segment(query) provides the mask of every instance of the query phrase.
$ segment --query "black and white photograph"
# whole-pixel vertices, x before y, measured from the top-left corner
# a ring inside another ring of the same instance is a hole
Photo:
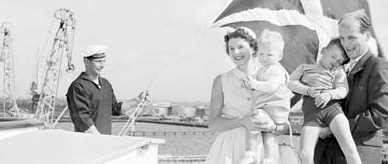
[[[385,0],[153,0],[0,0],[0,164],[388,164],[388,39],[387,6]]]

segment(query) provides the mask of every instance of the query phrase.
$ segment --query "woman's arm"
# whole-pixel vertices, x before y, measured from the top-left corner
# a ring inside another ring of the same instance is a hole
[[[268,122],[264,122],[259,121],[255,122],[257,123],[257,128],[261,131],[268,132],[272,132],[278,134],[284,134],[288,132],[289,132],[289,128],[287,123],[281,124],[282,125],[277,125],[272,121]]]
[[[233,129],[239,127],[245,126],[249,129],[248,124],[243,122],[249,122],[246,120],[250,120],[251,119],[246,119],[246,117],[240,118],[231,118],[233,119],[225,118],[221,117],[221,110],[223,106],[223,101],[224,99],[222,89],[221,75],[220,75],[215,78],[213,83],[212,90],[210,105],[209,114],[209,120],[208,127],[213,131],[224,131]]]

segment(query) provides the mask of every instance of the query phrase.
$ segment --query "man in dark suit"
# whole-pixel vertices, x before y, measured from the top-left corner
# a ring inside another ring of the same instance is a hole
[[[339,22],[339,32],[341,43],[350,59],[349,64],[345,67],[348,71],[349,92],[343,103],[343,111],[349,120],[351,132],[361,158],[363,164],[381,164],[382,133],[382,129],[388,126],[388,62],[381,58],[376,57],[370,51],[367,43],[371,36],[371,25],[370,20],[363,10],[359,10],[351,13],[345,14]],[[319,139],[315,151],[314,160],[316,164],[346,164],[345,158],[335,138],[333,136],[323,139]],[[324,82],[321,77],[308,77],[301,79],[308,83]],[[325,134],[320,135],[325,137]]]

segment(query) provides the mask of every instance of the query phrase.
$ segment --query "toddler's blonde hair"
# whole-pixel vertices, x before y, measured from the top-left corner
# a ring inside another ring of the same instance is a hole
[[[282,58],[283,53],[284,45],[285,44],[282,36],[279,32],[268,30],[270,29],[264,29],[258,39],[258,51],[260,51],[260,49],[265,49],[269,50],[273,53],[279,54]]]

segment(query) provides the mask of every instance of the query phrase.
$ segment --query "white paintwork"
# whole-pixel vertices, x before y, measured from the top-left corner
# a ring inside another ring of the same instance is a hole
[[[165,140],[140,137],[121,136],[88,134],[58,130],[36,130],[34,131],[27,132],[0,140],[0,164],[6,163],[7,164],[53,164],[71,164],[75,163],[80,164],[123,164],[127,163],[152,164],[158,164],[158,144],[163,144]],[[19,156],[23,158],[14,158]]]
[[[150,145],[145,149],[137,149],[130,151],[126,154],[122,156],[111,160],[104,163],[102,164],[123,164],[127,163],[128,164],[132,163],[145,164],[157,164],[158,162],[158,145]]]
[[[4,130],[0,130],[0,140],[10,137],[11,137],[24,133],[33,131],[38,130],[39,130],[39,127],[30,127],[28,128],[20,128],[14,129]]]

